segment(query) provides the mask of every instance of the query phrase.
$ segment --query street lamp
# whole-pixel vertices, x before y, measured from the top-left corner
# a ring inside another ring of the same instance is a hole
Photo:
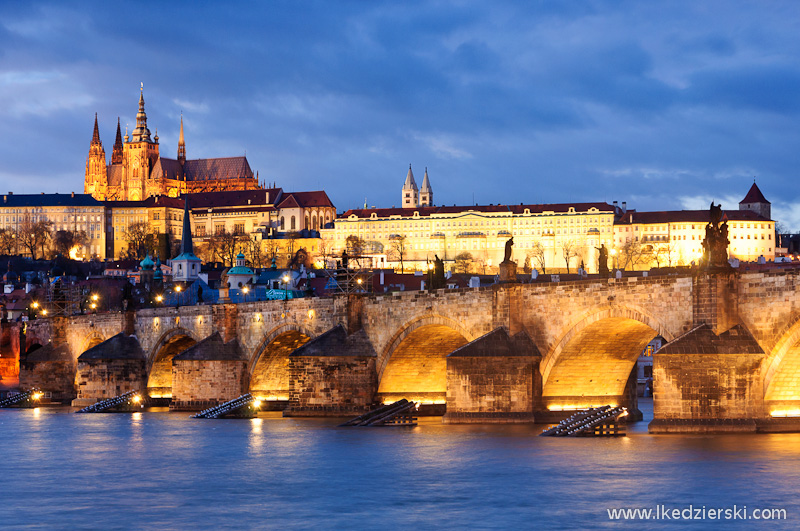
[[[288,283],[290,278],[288,274],[285,274],[282,278],[284,285],[285,296],[285,300],[288,300]]]
[[[249,287],[245,285],[242,289],[242,291],[244,294],[244,302],[247,302],[247,296],[249,292]]]

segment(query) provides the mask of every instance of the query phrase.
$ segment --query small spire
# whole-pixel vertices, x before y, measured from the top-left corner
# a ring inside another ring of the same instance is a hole
[[[180,125],[180,129],[178,147],[178,160],[182,165],[186,159],[185,145],[183,123],[182,112],[181,110]]]
[[[188,205],[188,195],[185,199],[185,205],[183,223],[183,227],[181,249],[181,254],[193,254],[193,247],[191,231],[190,215]]]
[[[123,148],[121,131],[120,126],[120,120],[118,116],[118,123],[116,133],[115,142],[113,147],[112,156],[112,164],[121,164],[123,160]]]
[[[126,130],[124,138],[125,142],[127,142],[129,141],[128,128],[128,124],[126,124]]]
[[[91,143],[93,145],[100,145],[101,143],[99,133],[98,120],[98,116],[96,112],[95,117],[93,135]]]

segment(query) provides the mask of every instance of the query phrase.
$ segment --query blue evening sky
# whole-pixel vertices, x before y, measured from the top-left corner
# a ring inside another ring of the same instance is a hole
[[[183,110],[188,158],[247,155],[254,172],[289,191],[325,189],[340,211],[364,205],[387,207],[400,204],[400,190],[410,162],[419,184],[427,165],[437,204],[622,201],[639,210],[706,208],[713,198],[734,209],[755,179],[773,206],[773,217],[800,231],[800,3],[793,1],[692,1],[368,2],[61,2],[2,2],[0,10],[0,187],[20,193],[81,191],[95,111],[109,158],[118,116],[133,129],[141,81],[144,85],[149,128],[159,133],[162,155],[175,158],[180,114]]]

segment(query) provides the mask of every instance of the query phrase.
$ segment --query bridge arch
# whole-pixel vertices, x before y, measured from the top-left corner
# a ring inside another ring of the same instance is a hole
[[[762,365],[764,376],[763,384],[765,393],[764,398],[769,409],[800,409],[800,357],[800,314],[796,314],[778,334],[779,339]]]
[[[193,332],[183,328],[173,328],[162,334],[149,354],[146,366],[147,372],[147,388],[149,395],[153,398],[172,398],[172,359],[179,353],[196,344],[198,340]]]
[[[434,402],[444,402],[446,394],[446,357],[452,351],[475,339],[475,335],[460,323],[444,316],[431,314],[418,317],[408,322],[396,332],[383,350],[378,361],[378,396],[384,401],[391,401],[401,398]]]
[[[290,381],[288,367],[290,354],[315,336],[311,330],[297,323],[284,323],[269,331],[250,357],[248,368],[249,381],[248,386],[250,392],[257,396],[273,399],[288,399]]]
[[[626,384],[638,357],[646,345],[655,337],[660,335],[670,342],[675,336],[654,316],[639,308],[607,306],[596,310],[573,323],[557,342],[542,362],[542,394],[544,406],[551,409],[568,406],[591,405],[614,402],[619,403],[625,393]]]
[[[96,331],[85,338],[83,342],[80,350],[78,355],[79,355],[105,341],[105,338]]]

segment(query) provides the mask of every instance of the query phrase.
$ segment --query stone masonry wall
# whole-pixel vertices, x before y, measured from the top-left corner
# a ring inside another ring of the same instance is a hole
[[[533,422],[534,384],[534,375],[538,370],[538,363],[531,358],[518,356],[489,356],[485,357],[447,357],[447,406],[444,423],[493,422]]]
[[[376,361],[374,357],[354,356],[290,356],[290,369],[291,381],[289,395],[289,408],[283,412],[285,416],[338,416],[357,415],[365,412],[372,407],[377,387]]]
[[[246,361],[238,360],[173,360],[172,396],[171,409],[180,410],[201,410],[236,398],[244,393],[244,378],[246,367]]]
[[[79,361],[77,368],[77,397],[72,406],[84,406],[131,391],[144,390],[146,386],[145,360],[127,359],[116,359],[114,360],[95,360]]]

